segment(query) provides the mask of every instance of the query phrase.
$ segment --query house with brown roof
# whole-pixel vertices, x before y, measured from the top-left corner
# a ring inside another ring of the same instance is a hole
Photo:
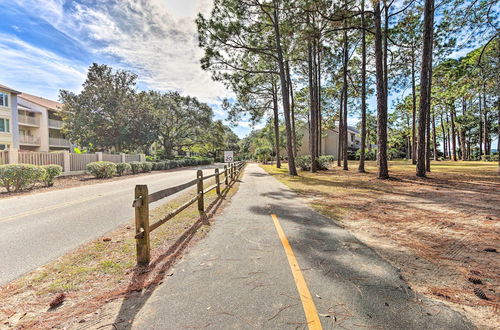
[[[10,148],[8,147],[29,151],[70,150],[71,144],[64,136],[61,132],[63,123],[60,116],[60,112],[62,104],[58,102],[26,93],[16,91],[4,85],[0,85],[0,97],[5,94],[7,99],[8,109],[0,107],[0,118],[8,119],[10,127],[8,133],[4,133],[3,140],[1,129],[2,125],[0,122],[0,149]],[[7,118],[7,112],[11,113]]]

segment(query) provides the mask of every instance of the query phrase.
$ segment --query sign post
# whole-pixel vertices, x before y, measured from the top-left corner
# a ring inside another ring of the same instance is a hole
[[[233,151],[224,151],[224,162],[227,163],[232,163],[234,160]]]

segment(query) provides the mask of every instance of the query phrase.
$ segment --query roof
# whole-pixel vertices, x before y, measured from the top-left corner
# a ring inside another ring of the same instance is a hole
[[[20,110],[32,112],[41,113],[41,111],[36,109],[33,109],[27,106],[20,103],[18,103],[18,110]]]
[[[348,132],[349,130],[359,134],[360,133],[359,130],[352,126],[348,126]]]
[[[7,86],[0,84],[0,89],[5,90],[14,94],[20,94],[21,92],[15,90]]]
[[[25,100],[36,104],[52,110],[60,110],[63,104],[56,101],[54,101],[37,96],[25,93],[21,93],[18,97]]]

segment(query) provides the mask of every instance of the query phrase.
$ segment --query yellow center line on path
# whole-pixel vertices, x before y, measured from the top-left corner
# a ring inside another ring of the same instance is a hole
[[[291,246],[281,226],[278,218],[275,214],[271,214],[271,216],[284,249],[291,269],[304,310],[309,330],[322,330],[322,326],[313,300],[305,280]]]

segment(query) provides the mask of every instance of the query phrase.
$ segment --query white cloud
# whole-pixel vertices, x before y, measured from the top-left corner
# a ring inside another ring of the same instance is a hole
[[[57,99],[59,90],[61,87],[74,90],[79,88],[79,86],[85,78],[85,67],[78,66],[68,60],[49,51],[38,48],[10,35],[0,34],[0,47],[2,70],[2,82],[13,88],[19,89],[26,92],[42,95],[53,99]],[[25,88],[27,79],[30,80],[31,89],[27,90]],[[33,83],[37,80],[44,83],[38,84]]]
[[[97,56],[102,55],[112,56],[119,60],[117,65],[139,73],[139,80],[150,88],[162,90],[175,90],[197,97],[203,101],[220,104],[220,98],[228,97],[229,93],[222,84],[212,81],[210,73],[202,71],[199,61],[202,55],[202,50],[198,48],[195,19],[199,11],[208,12],[211,8],[212,0],[152,0],[148,1],[128,0],[110,0],[69,2],[64,7],[63,0],[47,0],[42,2],[33,0],[18,0],[19,4],[43,17],[58,30],[76,39]]]

